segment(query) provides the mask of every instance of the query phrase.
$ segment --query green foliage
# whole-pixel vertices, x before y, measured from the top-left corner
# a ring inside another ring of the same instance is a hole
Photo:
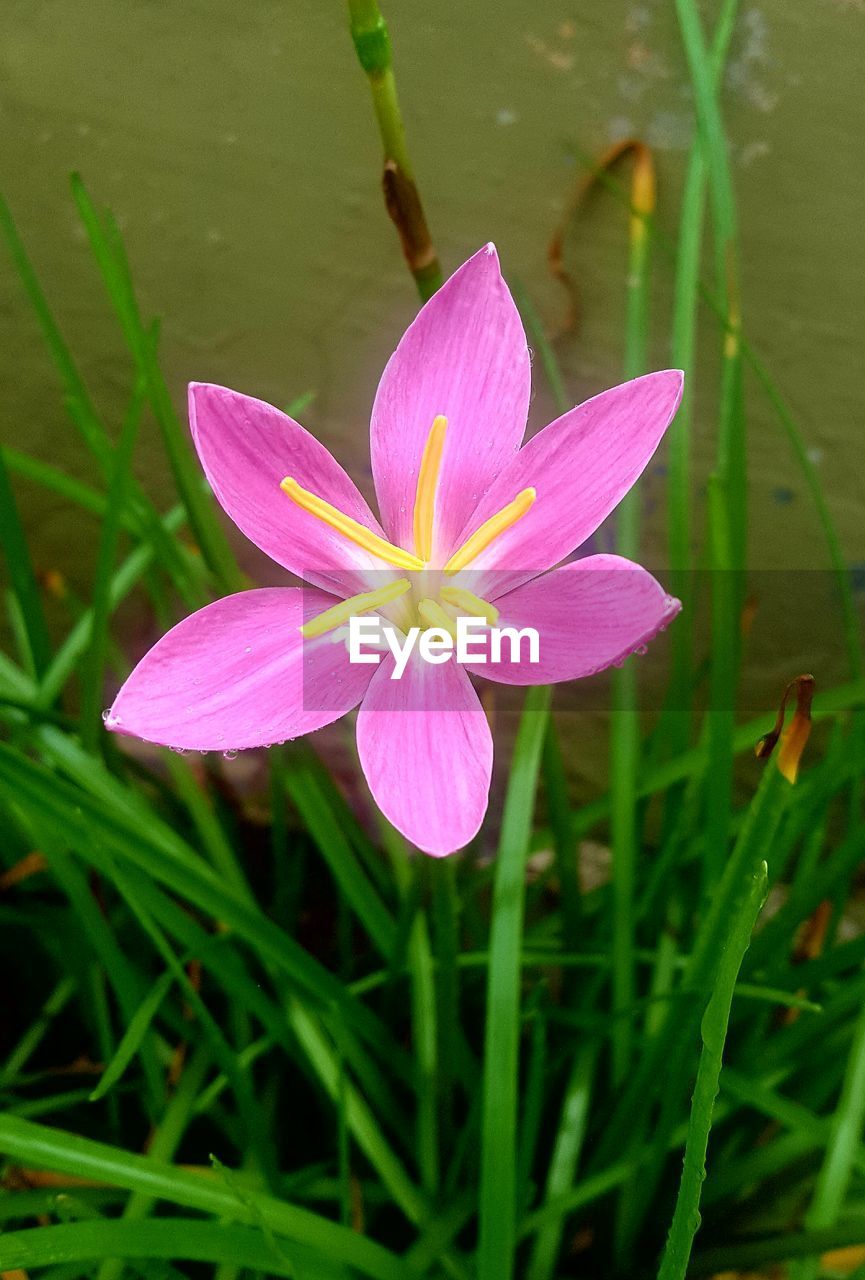
[[[865,848],[860,809],[864,685],[857,621],[831,512],[792,414],[731,312],[729,263],[737,232],[717,90],[735,5],[726,4],[710,51],[690,0],[677,3],[701,126],[688,170],[677,246],[667,245],[651,221],[630,265],[623,361],[630,374],[647,363],[649,262],[674,261],[673,350],[690,377],[700,322],[721,345],[717,467],[704,529],[697,528],[688,443],[689,400],[671,439],[668,523],[673,573],[684,595],[701,533],[719,570],[707,651],[693,600],[677,624],[670,703],[649,735],[633,671],[617,681],[611,793],[574,807],[548,690],[529,692],[513,748],[498,744],[505,804],[475,848],[442,863],[411,853],[388,827],[374,839],[352,803],[307,744],[262,752],[259,782],[242,790],[219,759],[124,751],[103,733],[98,708],[126,670],[116,613],[131,592],[165,624],[239,580],[158,366],[155,328],[142,322],[118,232],[75,179],[74,198],[130,354],[129,410],[122,424],[106,424],[96,410],[4,204],[0,224],[44,337],[71,426],[96,461],[100,484],[87,485],[9,446],[0,452],[0,537],[9,568],[9,652],[0,653],[0,873],[0,956],[9,997],[0,1065],[0,1269],[54,1277],[292,1276],[305,1280],[493,1280],[640,1275],[675,1280],[796,1259],[799,1277],[819,1276],[821,1252],[864,1240],[865,939],[843,926]],[[743,363],[752,367],[807,478],[843,605],[851,683],[819,691],[812,712],[821,729],[795,786],[774,766],[742,768],[742,802],[731,784],[735,767],[773,720],[733,723],[740,603],[730,574],[745,546]],[[12,490],[19,477],[44,487],[92,518],[95,571],[88,599],[64,619],[44,599]],[[164,511],[132,477],[136,441],[156,428],[171,464],[177,503]],[[567,390],[527,293],[517,293],[552,392],[566,404]],[[580,884],[581,839],[613,847],[613,862],[589,889]],[[709,285],[698,274],[706,212],[725,250]],[[693,663],[702,658],[726,712],[701,713],[705,690]],[[619,532],[624,550],[635,553],[640,522],[633,503]],[[776,887],[774,914],[751,934],[767,885]]]

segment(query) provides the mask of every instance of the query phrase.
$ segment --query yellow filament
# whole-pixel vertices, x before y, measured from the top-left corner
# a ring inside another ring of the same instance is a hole
[[[501,612],[495,606],[469,591],[461,588],[445,586],[440,589],[440,598],[465,614],[481,618],[491,627],[496,625]]]
[[[536,499],[536,490],[530,487],[523,490],[504,508],[482,524],[479,528],[448,561],[444,568],[445,573],[453,574],[464,568],[493,542],[497,538],[527,513]]]
[[[358,594],[329,608],[303,624],[299,629],[303,636],[308,639],[320,636],[348,621],[352,616],[378,609],[404,595],[411,587],[408,579],[402,578],[386,586],[373,591]]]
[[[456,639],[457,635],[455,622],[436,601],[426,598],[419,602],[417,611],[421,619],[427,626],[440,628],[447,632],[452,638]]]
[[[299,485],[293,478],[287,477],[281,481],[280,487],[295,504],[323,521],[360,547],[388,563],[403,569],[418,570],[423,568],[423,562],[415,556],[391,544],[352,518],[344,514],[327,502]]]
[[[442,460],[447,423],[447,417],[438,414],[434,420],[424,447],[418,478],[414,511],[414,544],[416,555],[427,563],[432,555],[433,526],[436,494]]]

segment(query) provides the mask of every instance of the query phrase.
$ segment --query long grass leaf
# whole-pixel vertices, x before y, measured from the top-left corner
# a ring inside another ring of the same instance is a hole
[[[73,197],[107,291],[115,310],[138,375],[144,381],[149,401],[161,433],[179,494],[188,512],[190,523],[206,561],[215,577],[228,590],[237,590],[243,585],[234,557],[213,506],[201,486],[200,475],[187,437],[181,427],[156,360],[152,336],[142,322],[116,226],[110,220],[102,221],[79,176],[72,175]]]
[[[520,958],[524,906],[525,868],[539,767],[550,704],[550,689],[540,686],[528,691],[514,748],[495,871],[487,994],[487,1017],[485,1030],[479,1217],[478,1280],[508,1280],[514,1273],[517,1211],[515,1142],[517,1111],[519,1038]]]
[[[745,900],[739,912],[730,922],[730,930],[718,967],[713,992],[701,1024],[702,1048],[692,1100],[682,1176],[672,1223],[658,1274],[658,1280],[685,1280],[694,1237],[700,1225],[699,1209],[709,1136],[718,1089],[731,1006],[737,978],[758,915],[766,896],[768,879],[765,863],[753,877]]]

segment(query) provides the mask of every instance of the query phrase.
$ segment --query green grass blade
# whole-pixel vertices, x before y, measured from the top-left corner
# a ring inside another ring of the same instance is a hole
[[[682,1176],[673,1218],[657,1280],[684,1280],[694,1239],[700,1223],[699,1205],[705,1174],[706,1153],[722,1066],[723,1053],[736,981],[758,915],[766,896],[768,881],[765,863],[753,878],[747,896],[738,915],[731,920],[729,934],[718,966],[713,993],[701,1023],[702,1050],[692,1100]]]
[[[42,683],[39,699],[41,705],[50,705],[61,691],[89,645],[92,632],[94,613],[92,607],[86,610],[57,651]],[[111,613],[121,603],[156,561],[156,551],[153,544],[149,543],[139,547],[126,558],[111,579],[109,590],[109,605]],[[163,518],[163,526],[172,533],[180,528],[186,518],[184,508],[176,507]]]
[[[352,908],[382,956],[387,960],[392,957],[396,936],[395,921],[372,883],[365,873],[341,829],[334,813],[319,784],[316,770],[299,753],[289,758],[283,777],[284,786],[302,820],[328,865],[340,892]]]
[[[129,1021],[113,1058],[104,1071],[97,1086],[89,1095],[90,1101],[99,1101],[120,1080],[136,1054],[174,980],[173,973],[166,971],[157,980]]]
[[[63,1262],[87,1263],[111,1256],[126,1260],[147,1262],[158,1259],[212,1263],[232,1263],[242,1267],[255,1267],[268,1275],[289,1277],[293,1280],[346,1280],[346,1271],[317,1252],[284,1252],[275,1248],[258,1229],[208,1222],[189,1217],[146,1221],[102,1220],[28,1229],[4,1235],[4,1263],[17,1269],[33,1268]],[[397,1275],[393,1270],[381,1273],[369,1270],[364,1274],[390,1280]],[[79,1269],[71,1274],[81,1277]],[[156,1275],[148,1269],[144,1274]]]
[[[563,1200],[573,1186],[579,1158],[587,1132],[593,1080],[598,1058],[598,1046],[590,1043],[577,1052],[565,1090],[555,1144],[550,1161],[545,1190],[545,1205],[549,1206]],[[538,1231],[525,1280],[553,1280],[564,1227],[564,1214],[561,1218],[550,1217]]]
[[[38,678],[43,675],[51,660],[51,643],[41,597],[28,546],[4,459],[0,451],[0,541],[6,558],[10,582],[16,599],[26,635],[29,663]]]
[[[520,954],[524,907],[525,869],[538,774],[551,697],[549,688],[539,686],[528,691],[514,749],[495,872],[487,995],[487,1017],[485,1033],[479,1217],[478,1280],[509,1280],[514,1273],[516,1230],[516,1154],[520,981]]]
[[[152,336],[142,322],[116,226],[109,218],[103,222],[78,175],[72,175],[73,197],[110,299],[114,307],[139,377],[144,380],[149,401],[162,436],[179,494],[188,512],[190,523],[205,560],[217,580],[229,591],[241,589],[242,581],[233,554],[214,507],[201,485],[201,477],[187,434],[183,431],[156,360]]]
[[[632,1053],[633,1023],[628,1013],[635,1000],[634,921],[635,874],[639,840],[636,794],[640,759],[640,724],[636,664],[633,658],[613,673],[612,694],[613,713],[610,730],[611,834],[613,864],[612,979],[613,1001],[612,1051],[614,1080],[619,1084],[627,1073]],[[650,239],[647,225],[654,208],[654,163],[645,147],[637,152],[634,172],[627,280],[627,309],[625,329],[624,375],[628,380],[646,371],[649,330]],[[632,488],[616,510],[616,553],[630,560],[638,559],[640,542],[640,493]]]
[[[689,715],[693,657],[692,577],[690,572],[693,563],[691,493],[691,441],[696,368],[695,356],[702,236],[706,190],[706,164],[701,140],[696,138],[691,148],[681,207],[675,269],[671,346],[671,363],[686,372],[680,407],[667,433],[668,480],[667,497],[668,541],[672,591],[682,600],[683,610],[672,635],[672,667],[669,700],[674,748],[685,749],[690,735]],[[714,81],[717,86],[724,67],[739,0],[726,0],[713,37],[711,58]]]
[[[151,1157],[132,1154],[115,1147],[7,1115],[0,1115],[0,1151],[11,1157],[39,1167],[104,1182],[188,1208],[195,1208],[231,1222],[248,1222],[253,1214],[222,1182],[204,1174],[192,1172]],[[320,1216],[261,1193],[249,1191],[247,1198],[275,1235],[304,1244],[330,1258],[351,1265],[375,1280],[405,1280],[399,1259],[382,1246]],[[110,1256],[109,1249],[95,1256]]]
[[[856,1020],[840,1098],[833,1114],[824,1157],[817,1179],[812,1202],[805,1216],[804,1225],[806,1230],[816,1232],[834,1227],[842,1215],[845,1201],[857,1161],[861,1167],[863,1125],[865,1121],[865,1009]],[[819,1274],[819,1264],[816,1257],[800,1264],[793,1274],[795,1280],[811,1280]]]
[[[139,386],[134,394],[124,422],[118,446],[112,462],[112,474],[106,501],[106,510],[102,524],[92,596],[92,617],[88,650],[83,662],[80,730],[84,748],[95,753],[99,750],[104,733],[100,713],[104,697],[104,680],[108,643],[108,632],[111,607],[111,585],[121,526],[121,513],[126,500],[127,487],[142,411],[142,391]]]

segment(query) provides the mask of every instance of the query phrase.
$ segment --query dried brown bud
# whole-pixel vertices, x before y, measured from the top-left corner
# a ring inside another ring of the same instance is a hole
[[[757,758],[765,759],[771,756],[780,738],[781,744],[777,759],[777,765],[784,777],[792,784],[796,781],[799,763],[811,730],[811,706],[815,684],[814,677],[808,673],[792,680],[785,689],[773,729],[759,740],[755,748]],[[793,691],[796,697],[796,709],[790,724],[785,731],[784,724],[787,702]]]

